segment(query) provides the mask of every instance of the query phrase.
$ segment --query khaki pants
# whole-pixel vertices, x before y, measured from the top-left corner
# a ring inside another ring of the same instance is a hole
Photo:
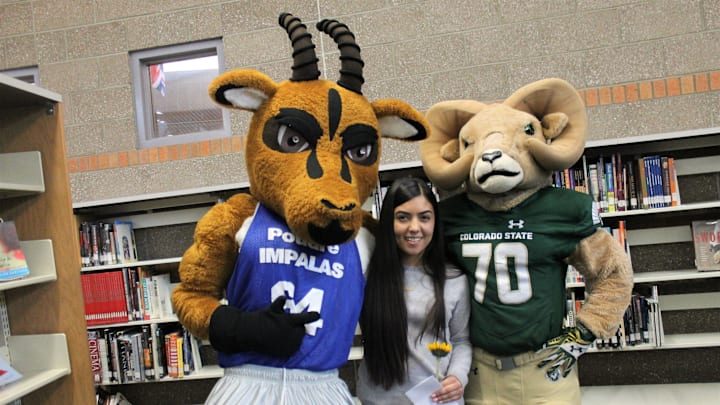
[[[510,357],[500,357],[494,356],[478,348],[474,348],[472,365],[464,397],[467,405],[533,405],[538,404],[579,405],[581,401],[579,382],[577,372],[577,363],[568,376],[564,378],[560,376],[556,381],[551,381],[546,375],[546,368],[538,368],[537,364],[552,351],[547,349],[539,352],[528,352]]]

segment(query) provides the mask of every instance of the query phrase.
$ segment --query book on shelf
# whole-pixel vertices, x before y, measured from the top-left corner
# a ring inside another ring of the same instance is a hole
[[[89,330],[87,333],[88,344],[90,357],[91,367],[94,383],[98,384],[102,383],[102,377],[103,373],[101,357],[100,344],[99,340],[101,335],[99,331]]]
[[[28,276],[30,272],[25,256],[20,244],[15,225],[13,221],[3,221],[0,217],[0,281],[9,281],[19,279]]]
[[[720,219],[709,219],[707,220],[698,220],[692,222],[692,234],[695,256],[695,262],[696,268],[700,271],[707,271],[720,270]]]
[[[134,231],[133,226],[131,221],[116,221],[112,223],[106,222],[90,222],[84,221],[79,226],[79,236],[81,263],[83,267],[133,263],[138,261]]]
[[[8,361],[3,357],[5,356],[0,356],[0,387],[1,387],[19,380],[22,378],[22,374],[10,365]]]
[[[114,221],[113,226],[115,237],[118,263],[125,264],[137,262],[138,260],[133,224],[131,221]]]
[[[677,172],[676,171],[674,157],[668,157],[668,165],[670,186],[671,206],[676,206],[681,205],[680,193],[679,192]]]
[[[128,314],[123,276],[121,271],[111,271],[88,273],[81,273],[81,285],[84,299],[85,317],[88,326],[92,326],[122,322],[126,322],[132,319]]]

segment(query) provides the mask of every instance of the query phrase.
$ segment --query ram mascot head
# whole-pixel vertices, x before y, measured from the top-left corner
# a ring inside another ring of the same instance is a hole
[[[454,100],[441,102],[433,106],[427,113],[427,118],[430,123],[432,136],[421,143],[421,153],[424,169],[433,182],[442,189],[453,190],[464,185],[469,196],[475,201],[491,210],[503,210],[511,207],[538,189],[550,184],[552,172],[570,167],[579,159],[584,150],[587,122],[585,107],[576,90],[566,81],[559,79],[545,79],[522,87],[501,103],[487,104],[472,100]]]
[[[182,324],[198,337],[208,338],[211,317],[224,295],[238,255],[238,231],[255,213],[260,204],[283,220],[289,228],[290,238],[317,247],[341,244],[356,239],[362,227],[372,224],[372,216],[361,208],[377,184],[382,137],[411,141],[424,140],[429,130],[422,114],[405,102],[393,98],[369,102],[362,93],[364,63],[354,36],[347,26],[335,20],[323,20],[317,23],[318,30],[332,38],[339,48],[340,76],[336,82],[319,78],[318,61],[311,35],[301,20],[291,14],[282,13],[278,23],[286,30],[292,45],[292,77],[278,84],[262,72],[250,69],[232,70],[218,76],[209,86],[209,96],[222,107],[253,112],[247,135],[245,157],[249,182],[249,194],[239,194],[212,208],[197,224],[193,245],[187,250],[179,267],[181,283],[173,292],[173,304]]]

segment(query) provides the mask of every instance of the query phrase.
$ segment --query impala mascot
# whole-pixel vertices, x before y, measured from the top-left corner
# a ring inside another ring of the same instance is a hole
[[[575,363],[596,337],[606,338],[615,334],[630,300],[632,285],[632,273],[628,258],[620,244],[601,227],[601,221],[589,195],[551,186],[552,172],[570,167],[581,157],[584,148],[587,119],[583,102],[573,87],[561,79],[545,79],[524,86],[501,103],[487,104],[470,100],[445,101],[435,105],[425,114],[431,128],[430,137],[421,143],[421,158],[427,176],[441,189],[462,191],[441,202],[448,252],[469,277],[472,297],[471,338],[473,345],[473,365],[465,398],[468,404],[580,404],[580,393]],[[574,265],[586,278],[586,298],[575,327],[563,328],[565,304],[565,274],[568,265]]]
[[[209,96],[223,107],[252,111],[253,115],[247,135],[246,157],[250,194],[238,194],[212,208],[197,224],[192,245],[184,254],[179,269],[181,284],[173,291],[172,302],[181,323],[195,336],[209,339],[226,371],[207,399],[207,403],[258,404],[351,404],[353,400],[337,369],[347,361],[362,304],[365,268],[374,243],[367,226],[373,224],[371,215],[361,208],[377,183],[381,136],[413,141],[424,139],[428,131],[423,115],[401,100],[368,101],[361,93],[363,63],[360,50],[347,26],[331,19],[320,21],[316,28],[330,36],[340,47],[340,78],[336,83],[321,79],[312,39],[305,25],[292,14],[280,14],[279,23],[287,32],[293,47],[292,79],[278,83],[256,70],[233,70],[219,76],[209,86]]]

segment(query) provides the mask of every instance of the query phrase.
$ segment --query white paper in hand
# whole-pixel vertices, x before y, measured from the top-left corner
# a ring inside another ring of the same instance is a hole
[[[434,392],[442,388],[442,386],[435,377],[431,375],[406,392],[405,395],[412,401],[414,405],[436,405],[436,402],[432,401],[431,396]],[[446,404],[453,405],[457,405],[457,402],[454,401]]]

